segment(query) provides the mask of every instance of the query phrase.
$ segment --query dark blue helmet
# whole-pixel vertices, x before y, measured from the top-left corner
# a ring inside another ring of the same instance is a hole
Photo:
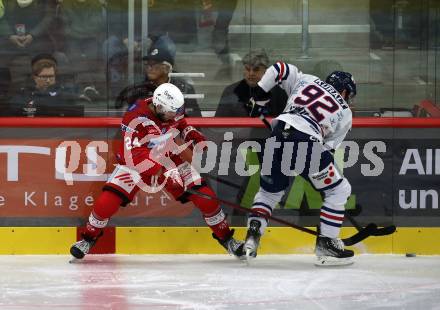
[[[332,85],[337,91],[341,93],[345,90],[347,91],[346,98],[344,98],[346,101],[351,100],[356,96],[356,83],[351,73],[340,71],[334,71],[326,78],[325,82],[328,84]]]

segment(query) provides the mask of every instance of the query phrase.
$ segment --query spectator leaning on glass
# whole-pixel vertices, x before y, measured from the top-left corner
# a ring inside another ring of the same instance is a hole
[[[35,116],[82,116],[84,107],[79,104],[83,99],[72,90],[67,89],[57,82],[57,62],[53,56],[49,54],[39,54],[32,59],[31,64],[32,72],[30,81],[25,87],[21,88],[17,94],[11,99],[9,111],[11,115],[32,117]]]
[[[125,104],[131,105],[138,99],[151,97],[155,89],[160,85],[166,83],[170,83],[178,87],[181,92],[186,95],[195,93],[194,87],[186,78],[170,77],[169,74],[173,72],[175,52],[174,43],[166,36],[161,36],[153,43],[147,55],[143,57],[145,78],[143,82],[135,85],[127,87],[123,90],[121,92],[116,100],[116,107],[120,108]],[[185,116],[201,116],[201,112],[196,99],[185,99]]]
[[[228,86],[224,89],[218,106],[216,112],[215,116],[224,117],[233,117],[231,116],[242,117],[249,116],[249,112],[247,106],[251,97],[255,96],[254,92],[258,81],[262,78],[269,64],[269,58],[264,50],[254,50],[246,54],[242,60],[243,66],[243,79]],[[288,97],[280,87],[276,86],[270,92],[271,100],[267,107],[267,114],[271,116],[278,116],[283,110]]]

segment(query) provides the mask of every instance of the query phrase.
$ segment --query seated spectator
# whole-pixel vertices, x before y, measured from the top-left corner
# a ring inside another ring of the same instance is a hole
[[[217,17],[214,25],[213,36],[213,43],[214,51],[220,56],[224,55],[229,53],[229,26],[233,16],[238,0],[208,0],[208,2],[212,1],[217,12]]]
[[[143,57],[144,65],[145,78],[143,82],[135,85],[127,87],[123,90],[121,92],[116,100],[116,107],[120,108],[125,104],[130,105],[140,98],[151,97],[155,89],[160,85],[167,82],[174,84],[181,90],[184,95],[189,94],[194,94],[195,92],[193,85],[187,80],[183,78],[171,77],[168,75],[173,71],[175,52],[172,42],[167,36],[163,36],[154,42],[147,55]],[[201,116],[201,112],[196,99],[185,99],[185,115],[190,116]]]
[[[221,117],[244,117],[249,116],[249,112],[247,106],[251,97],[253,97],[253,92],[258,82],[265,72],[269,65],[269,58],[264,50],[254,50],[245,55],[242,61],[243,65],[243,79],[226,87],[223,92],[218,106],[215,115]],[[286,93],[280,88],[277,86],[271,90],[271,100],[268,105],[268,116],[278,116],[283,110],[287,101]]]
[[[65,46],[67,56],[71,61],[79,58],[97,60],[99,57],[99,53],[103,39],[107,29],[104,12],[104,8],[99,0],[63,0],[61,3],[60,13],[64,28]]]
[[[45,0],[3,0],[4,8],[4,15],[2,18],[2,30],[0,34],[0,40],[2,48],[0,50],[0,60],[2,65],[8,66],[10,61],[18,55],[26,55],[33,56],[44,51],[52,51],[53,48],[48,34],[49,26],[53,16],[54,5],[51,5],[49,1]]]
[[[85,98],[78,95],[74,89],[69,89],[57,82],[57,61],[51,54],[39,54],[31,60],[32,74],[30,84],[20,89],[18,93],[13,96],[10,102],[8,112],[8,116],[25,116],[29,117],[40,116],[83,116],[84,112],[84,107],[81,103],[86,102]]]

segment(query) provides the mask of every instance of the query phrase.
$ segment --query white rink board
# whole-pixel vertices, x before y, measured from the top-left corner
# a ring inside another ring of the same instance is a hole
[[[91,255],[80,263],[68,264],[69,256],[0,256],[1,275],[0,280],[0,310],[17,309],[162,309],[243,309],[256,310],[287,309],[440,309],[440,256],[420,256],[413,258],[394,255],[359,255],[352,266],[319,268],[313,265],[314,255],[260,255],[250,266],[226,255]]]

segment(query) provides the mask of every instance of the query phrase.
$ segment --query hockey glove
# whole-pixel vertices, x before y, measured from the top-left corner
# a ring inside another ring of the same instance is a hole
[[[203,150],[206,146],[206,139],[204,135],[202,133],[192,126],[188,126],[183,129],[183,130],[181,134],[182,139],[186,142],[192,141],[193,146],[197,146],[198,150]]]
[[[258,117],[261,115],[266,115],[268,114],[268,110],[266,106],[266,104],[271,100],[257,101],[253,98],[250,98],[248,105],[249,112],[249,116],[252,117]]]
[[[259,117],[260,115],[264,115],[268,114],[268,110],[266,106],[270,100],[270,94],[269,92],[265,92],[258,84],[256,87],[252,89],[252,97],[251,97],[247,106],[249,112],[249,116],[254,117]]]

